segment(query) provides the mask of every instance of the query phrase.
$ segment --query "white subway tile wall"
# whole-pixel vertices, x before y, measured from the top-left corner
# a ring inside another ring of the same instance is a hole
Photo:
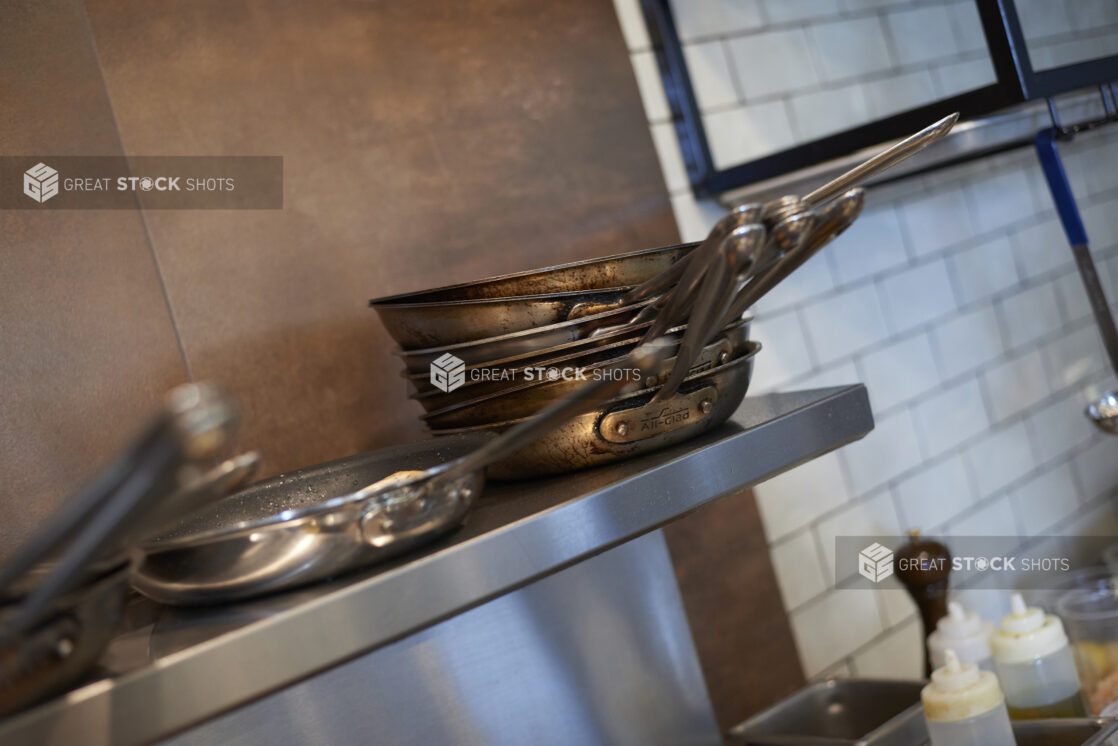
[[[828,578],[824,575],[814,535],[809,530],[797,534],[785,541],[772,545],[771,554],[778,585],[786,608],[795,608],[807,601],[821,594],[829,585]]]
[[[958,445],[967,441],[988,429],[989,421],[983,405],[983,400],[978,381],[973,379],[968,379],[945,388],[916,402],[914,408],[919,430],[922,436],[924,457],[931,458],[952,450]],[[921,524],[912,524],[917,528]]]
[[[923,679],[923,660],[921,655],[922,635],[920,624],[917,619],[912,619],[886,632],[866,646],[862,651],[853,656],[851,662],[853,669],[861,677],[880,678]]]
[[[880,492],[876,496],[845,505],[838,510],[821,519],[814,528],[823,551],[824,569],[828,579],[836,578],[835,557],[835,537],[847,535],[893,535],[899,531],[900,523],[895,506],[888,493]]]
[[[787,536],[797,530],[809,525],[823,515],[846,502],[847,496],[843,486],[841,467],[837,455],[828,454],[765,482],[768,487],[756,498],[766,535],[771,542]]]
[[[957,454],[918,472],[898,483],[895,490],[904,525],[923,527],[928,532],[945,524],[947,520],[961,513],[973,504],[974,494],[963,458]]]
[[[684,49],[686,66],[692,73],[694,84],[693,88],[700,109],[709,110],[738,103],[738,97],[730,71],[728,54],[723,44],[719,40],[690,45]]]
[[[914,400],[918,395],[936,388],[940,381],[936,366],[936,358],[929,335],[925,332],[919,332],[864,355],[859,358],[860,379],[868,386],[874,411],[881,413],[891,410],[895,406]]]
[[[807,671],[820,672],[844,659],[843,651],[856,651],[879,637],[884,628],[873,595],[860,590],[838,589],[805,604],[790,614],[792,631],[803,666]]]
[[[892,535],[914,527],[950,536],[1087,532],[1101,525],[1118,526],[1118,440],[1097,434],[1081,414],[1090,396],[1118,384],[1110,373],[1083,289],[1033,154],[1020,150],[870,191],[865,213],[850,231],[755,307],[755,336],[763,342],[751,393],[866,381],[877,425],[866,438],[760,485],[755,490],[779,585],[806,675],[916,676],[920,628],[905,592],[835,589],[834,538],[841,535]],[[674,10],[716,159],[724,166],[845,126],[858,117],[877,116],[994,80],[970,0],[677,0]],[[682,237],[699,241],[725,211],[716,202],[693,198],[661,90],[651,85],[649,45],[636,0],[614,0]],[[1105,285],[1118,302],[1118,134],[1102,128],[1062,147]],[[1110,33],[1064,3],[1028,0],[1038,49]],[[1005,607],[1001,593],[966,591],[972,604],[997,611]]]

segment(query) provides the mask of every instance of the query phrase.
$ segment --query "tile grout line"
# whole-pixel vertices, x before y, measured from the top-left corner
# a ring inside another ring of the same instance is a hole
[[[187,355],[172,301],[166,284],[162,267],[154,247],[154,243],[145,212],[140,203],[138,195],[133,194],[137,212],[144,233],[155,272],[168,314],[175,340],[184,368],[187,380],[193,382],[194,378],[189,359]],[[121,153],[131,172],[129,157],[125,149],[119,123],[107,84],[99,50],[85,4],[83,1],[80,5],[92,49],[97,62],[97,71],[113,123]]]

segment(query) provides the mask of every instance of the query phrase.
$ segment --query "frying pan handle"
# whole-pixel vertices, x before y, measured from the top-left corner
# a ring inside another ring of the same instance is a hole
[[[212,456],[230,438],[236,417],[231,401],[217,388],[201,384],[187,384],[172,390],[165,408],[129,449],[90,483],[0,571],[0,589],[7,588],[47,557],[58,557],[50,573],[30,591],[0,630],[0,642],[29,629],[49,608],[51,602],[78,584],[87,565],[127,550],[128,539],[136,536],[156,500],[173,487],[179,468],[187,463],[198,463]]]
[[[1040,131],[1036,138],[1036,150],[1062,225],[1071,245],[1083,245],[1088,243],[1087,233],[1084,225],[1064,167],[1059,154],[1054,130],[1049,129]]]
[[[641,344],[617,363],[603,370],[626,375],[604,375],[583,385],[567,396],[547,406],[534,416],[519,423],[466,456],[454,462],[427,482],[429,490],[477,471],[516,452],[581,414],[591,410],[628,389],[638,385],[630,374],[634,369],[641,374],[635,377],[640,380],[658,371],[669,356],[672,346],[668,340],[662,338]]]
[[[637,407],[617,408],[606,412],[599,418],[596,428],[597,435],[603,440],[615,444],[634,443],[697,424],[713,413],[718,399],[718,389],[711,384],[685,393],[678,393],[664,401],[655,399]]]
[[[383,548],[415,539],[428,537],[442,529],[447,529],[454,525],[466,514],[481,488],[481,474],[469,473],[453,479],[450,483],[437,490],[430,489],[430,483],[417,486],[415,493],[387,500],[375,499],[365,509],[359,521],[361,535],[365,542],[374,547]]]
[[[802,202],[807,207],[816,207],[853,187],[907,159],[947,135],[959,118],[959,113],[955,112],[947,116],[876,155],[804,196]]]
[[[755,303],[820,250],[849,227],[860,214],[864,203],[865,192],[862,188],[856,187],[818,209],[817,219],[808,235],[793,248],[751,278],[734,299],[729,310],[718,323],[718,328],[738,318]]]

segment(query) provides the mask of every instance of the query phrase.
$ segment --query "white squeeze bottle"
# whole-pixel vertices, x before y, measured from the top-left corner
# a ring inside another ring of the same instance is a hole
[[[997,678],[992,672],[981,670],[973,663],[961,663],[953,650],[949,648],[944,651],[946,665],[933,671],[931,682],[922,689],[921,698],[932,746],[1016,746],[1003,694],[999,686]]]
[[[1011,598],[1012,612],[1003,617],[1000,628],[993,633],[991,641],[996,673],[1003,687],[1010,714],[1015,719],[1085,717],[1086,712],[1080,692],[1080,685],[1074,659],[1061,620],[1054,615],[1046,615],[1041,608],[1026,606],[1021,594],[1015,593]]]
[[[962,663],[974,663],[981,669],[993,671],[993,662],[990,644],[990,636],[993,631],[993,625],[982,620],[976,612],[967,612],[961,604],[953,601],[948,604],[948,615],[937,621],[936,629],[928,636],[928,645],[932,668],[944,667],[946,661],[945,652],[947,648],[953,649]]]

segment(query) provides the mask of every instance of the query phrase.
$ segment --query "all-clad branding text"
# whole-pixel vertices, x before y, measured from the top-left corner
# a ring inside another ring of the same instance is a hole
[[[640,428],[642,432],[657,432],[667,427],[690,419],[691,410],[687,407],[672,410],[666,406],[656,414],[641,420]]]

